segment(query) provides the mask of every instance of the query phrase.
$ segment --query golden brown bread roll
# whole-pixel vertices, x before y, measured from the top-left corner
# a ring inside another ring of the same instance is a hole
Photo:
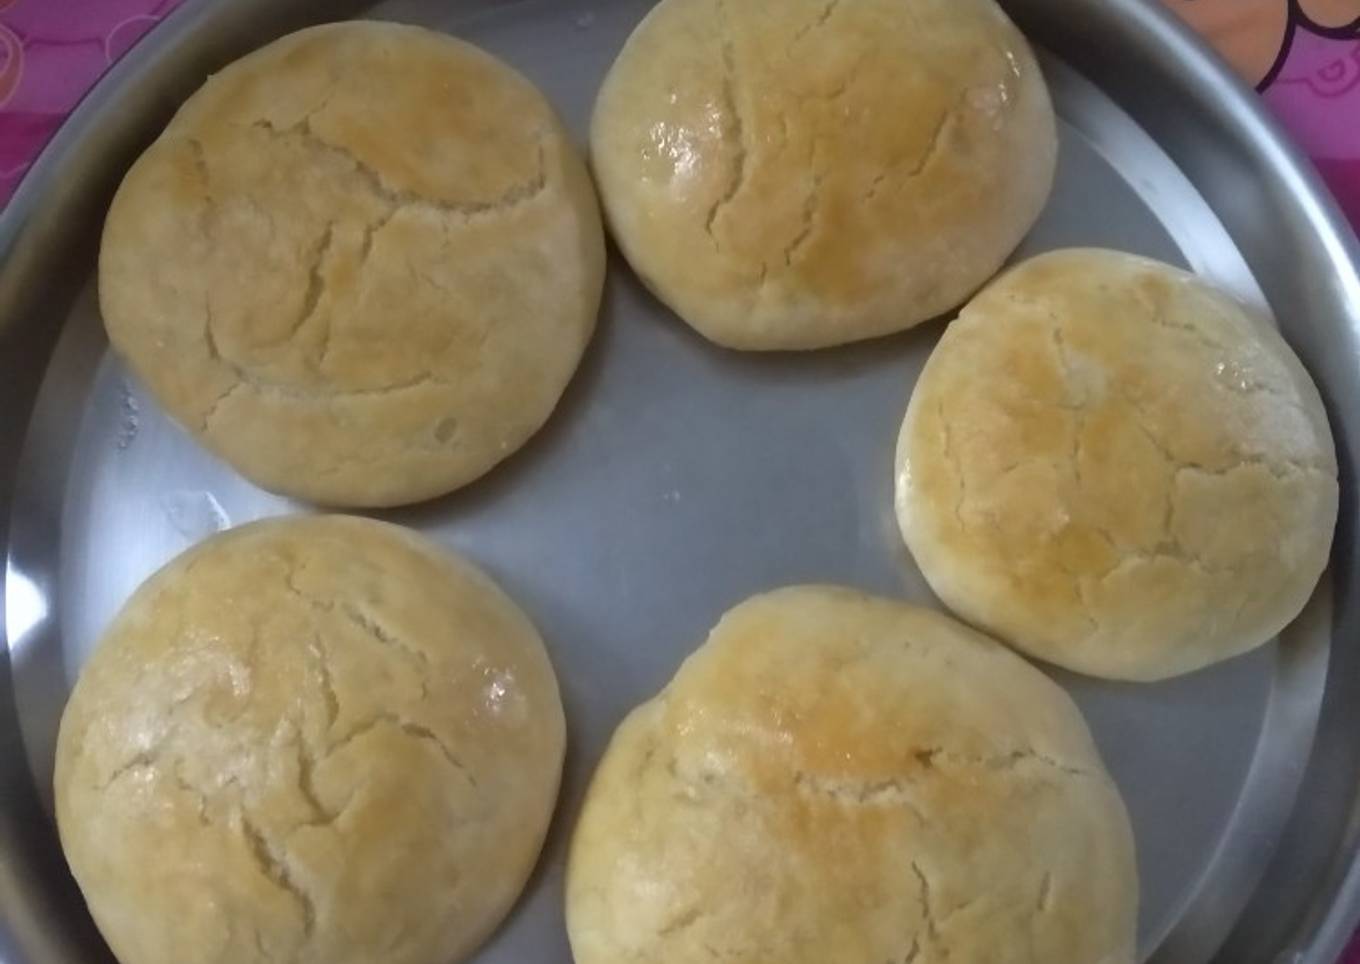
[[[956,306],[993,275],[1036,219],[1050,191],[1056,160],[1055,120],[1043,77],[1025,40],[992,0],[808,0],[755,3],[734,0],[662,0],[629,38],[598,94],[591,131],[592,162],[613,235],[630,263],[657,296],[709,339],[743,349],[806,349],[843,343],[905,329]]]
[[[568,931],[576,964],[864,964],[1004,961],[1013,964],[1133,964],[1137,882],[1132,835],[1125,810],[1076,707],[1061,689],[1010,651],[941,614],[835,587],[795,587],[755,597],[729,612],[661,694],[632,712],[618,729],[593,779],[571,844],[566,885]]]
[[[947,330],[912,393],[897,452],[897,513],[906,541],[931,587],[957,614],[1035,656],[1092,675],[1145,681],[1183,673],[1252,649],[1276,635],[1300,612],[1326,565],[1338,509],[1337,463],[1326,414],[1308,374],[1271,324],[1202,280],[1167,265],[1119,252],[1073,249],[1040,256],[1009,271],[975,298]]]
[[[122,964],[268,964],[448,964],[469,954],[494,928],[519,894],[534,864],[554,807],[564,748],[564,721],[555,677],[538,634],[520,610],[480,571],[404,529],[374,521],[336,516],[260,522],[218,535],[177,558],[143,584],[120,612],[79,677],[59,730],[55,776],[57,819],[66,856],[100,929]]]
[[[542,94],[511,68],[465,42],[416,27],[365,21],[305,29],[251,54],[209,79],[127,174],[110,210],[99,255],[100,304],[112,344],[170,414],[241,473],[267,489],[330,505],[381,506],[435,497],[478,477],[519,447],[546,420],[572,374],[593,330],[603,283],[603,233],[586,167]]]

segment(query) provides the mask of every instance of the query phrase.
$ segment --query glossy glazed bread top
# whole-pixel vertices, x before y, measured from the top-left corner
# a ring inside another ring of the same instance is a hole
[[[933,589],[957,614],[1039,658],[1092,675],[1144,680],[1184,673],[1252,649],[1272,637],[1298,615],[1327,563],[1338,510],[1337,462],[1330,429],[1317,391],[1301,364],[1270,323],[1198,278],[1158,262],[1113,251],[1071,250],[1045,254],[1013,269],[982,292],[948,328],[913,392],[897,447],[897,513],[907,543]]]
[[[714,961],[861,964],[1002,961],[1014,964],[1132,964],[1138,890],[1132,835],[1125,809],[1075,705],[1059,687],[1008,649],[935,612],[837,587],[794,587],[756,597],[731,610],[660,695],[633,711],[618,729],[594,777],[572,842],[567,875],[567,925],[577,964],[710,964]]]
[[[744,349],[808,349],[904,330],[956,306],[992,276],[1032,224],[1049,195],[1056,162],[1055,120],[1044,80],[1023,37],[991,0],[798,0],[771,4],[716,0],[662,0],[633,33],[601,87],[592,122],[592,161],[611,229],[631,265],[661,299],[710,340]]]
[[[81,674],[62,720],[55,770],[57,817],[65,854],[100,929],[122,964],[209,964],[224,961],[287,961],[304,964],[450,964],[478,946],[518,897],[538,854],[554,806],[564,748],[564,721],[555,676],[536,630],[514,604],[477,569],[403,528],[349,517],[310,517],[254,523],[214,537],[177,558],[143,584],[119,614]]]

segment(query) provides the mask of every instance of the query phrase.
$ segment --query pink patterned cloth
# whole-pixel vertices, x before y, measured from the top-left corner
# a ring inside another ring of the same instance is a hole
[[[1266,101],[1283,120],[1312,158],[1353,222],[1360,230],[1360,0],[1315,0],[1310,6],[1326,14],[1322,25],[1283,0],[1197,0],[1164,0],[1222,47],[1253,81],[1259,81]],[[177,0],[0,0],[0,207],[6,202],[38,152],[86,91],[119,56],[181,1]],[[1357,939],[1339,964],[1360,964],[1360,943]],[[1261,77],[1250,76],[1253,58],[1271,69]],[[1345,23],[1350,3],[1355,5],[1353,22]]]
[[[1220,49],[1237,71],[1256,87],[1311,157],[1355,226],[1360,227],[1360,0],[1161,0]]]
[[[1307,150],[1355,226],[1360,230],[1360,11],[1357,11],[1357,26],[1351,37],[1325,35],[1305,28],[1295,29],[1286,59],[1272,82],[1263,93],[1266,101],[1285,122],[1299,143]]]
[[[96,79],[141,36],[181,0],[0,0],[0,206],[8,199],[37,153]]]

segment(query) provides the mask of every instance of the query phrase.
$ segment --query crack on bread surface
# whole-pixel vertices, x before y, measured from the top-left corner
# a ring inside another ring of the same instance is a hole
[[[383,711],[361,721],[328,748],[328,755],[347,748],[355,742],[368,736],[380,728],[389,728],[393,731],[416,742],[432,746],[455,771],[476,790],[477,784],[469,769],[455,753],[448,742],[428,727],[411,721],[393,712]]]
[[[449,382],[428,369],[402,381],[387,385],[364,388],[343,388],[332,385],[305,386],[286,381],[271,380],[252,367],[228,357],[222,352],[216,333],[211,291],[205,291],[202,300],[204,349],[208,360],[220,364],[235,381],[212,398],[198,419],[199,432],[209,433],[221,409],[239,393],[246,390],[261,394],[309,404],[327,405],[341,401],[388,396],[427,386],[447,386]],[[297,315],[281,338],[261,344],[262,349],[289,344],[318,314],[317,307],[327,291],[324,264],[333,247],[338,221],[327,221],[311,251],[306,268],[307,282]],[[191,145],[205,193],[205,225],[211,224],[219,202],[212,195],[208,172],[200,141],[190,138],[185,142]],[[394,204],[375,221],[365,224],[359,254],[359,271],[367,263],[374,237],[406,204]],[[328,313],[323,313],[326,323],[317,357],[318,366],[326,363],[331,347],[331,326]],[[469,206],[473,213],[505,209],[491,203],[485,207]],[[518,200],[507,202],[509,208],[537,196],[541,187]]]
[[[261,347],[275,347],[293,340],[298,334],[315,316],[326,286],[323,270],[326,259],[330,251],[336,230],[336,221],[328,221],[308,256],[306,288],[297,315],[283,336],[273,343],[265,343]]]
[[[305,887],[300,884],[284,850],[258,827],[243,810],[237,817],[243,841],[249,854],[262,874],[295,902],[302,916],[303,941],[310,941],[315,933],[316,923],[316,908],[314,899]]]
[[[938,945],[940,941],[940,931],[932,907],[932,887],[929,879],[916,860],[912,860],[909,866],[918,886],[918,897],[922,919],[925,926],[925,935],[930,943]]]
[[[791,42],[790,47],[795,45],[809,34],[826,26],[828,22],[839,7],[843,0],[830,0],[818,11],[816,17],[808,23],[797,30]]]
[[[255,122],[255,127],[278,139],[295,138],[314,153],[341,159],[365,182],[373,196],[387,206],[387,217],[403,209],[414,208],[454,216],[454,220],[445,224],[466,224],[484,215],[505,215],[538,199],[548,187],[545,140],[546,132],[540,132],[534,137],[538,171],[532,178],[513,185],[500,195],[489,199],[451,201],[391,186],[378,169],[365,162],[345,146],[330,141],[316,134],[312,128],[309,115],[290,127],[280,129],[264,118]]]
[[[727,183],[710,207],[705,218],[704,229],[716,250],[724,247],[715,230],[715,225],[724,210],[741,191],[747,176],[748,150],[746,143],[747,132],[738,101],[740,95],[734,43],[731,37],[726,0],[717,0],[717,7],[723,71],[720,87],[723,108],[722,117],[724,142],[730,144],[732,152]]]
[[[1037,909],[1040,914],[1047,914],[1052,910],[1053,888],[1053,876],[1051,871],[1045,871],[1042,877],[1037,898]]]
[[[950,108],[942,113],[933,127],[924,148],[913,157],[903,157],[892,160],[885,168],[874,175],[862,196],[864,202],[872,202],[884,193],[884,184],[900,190],[925,174],[943,153],[950,128],[957,123],[967,107],[967,91],[964,91]]]

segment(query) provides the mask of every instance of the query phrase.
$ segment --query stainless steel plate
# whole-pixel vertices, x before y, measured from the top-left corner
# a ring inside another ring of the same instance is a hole
[[[1190,266],[1250,299],[1269,302],[1324,389],[1343,452],[1343,521],[1331,579],[1282,642],[1206,672],[1155,686],[1117,685],[1057,674],[1083,707],[1133,814],[1142,872],[1141,946],[1157,964],[1200,964],[1230,939],[1221,961],[1328,961],[1357,904],[1340,879],[1353,860],[1360,685],[1354,641],[1355,427],[1360,416],[1360,294],[1355,241],[1247,95],[1160,13],[1139,0],[1013,0],[1010,8],[1040,45],[1063,125],[1058,190],[1018,257],[1072,244],[1109,245]],[[589,773],[622,713],[661,686],[722,610],[752,592],[795,581],[836,581],[934,603],[891,519],[891,446],[914,379],[940,331],[938,323],[896,338],[815,355],[750,357],[712,348],[671,317],[615,260],[600,331],[557,414],[524,451],[469,490],[431,504],[386,514],[476,558],[529,610],[548,638],[563,686],[572,740],[559,816],[529,892],[480,962],[567,962],[560,885],[565,840]],[[0,497],[12,499],[4,605],[9,662],[0,671],[0,953],[12,964],[107,959],[62,866],[47,817],[54,731],[71,682],[106,621],[141,579],[173,555],[220,527],[307,508],[259,491],[209,456],[176,428],[106,350],[93,296],[93,250],[106,200],[129,159],[208,70],[302,23],[354,13],[433,25],[477,42],[517,65],[549,94],[580,139],[602,73],[648,4],[643,0],[530,0],[514,3],[399,0],[353,9],[296,0],[191,1],[103,83],[57,138],[0,224],[0,369],[5,376],[0,421],[15,442],[0,468]]]

